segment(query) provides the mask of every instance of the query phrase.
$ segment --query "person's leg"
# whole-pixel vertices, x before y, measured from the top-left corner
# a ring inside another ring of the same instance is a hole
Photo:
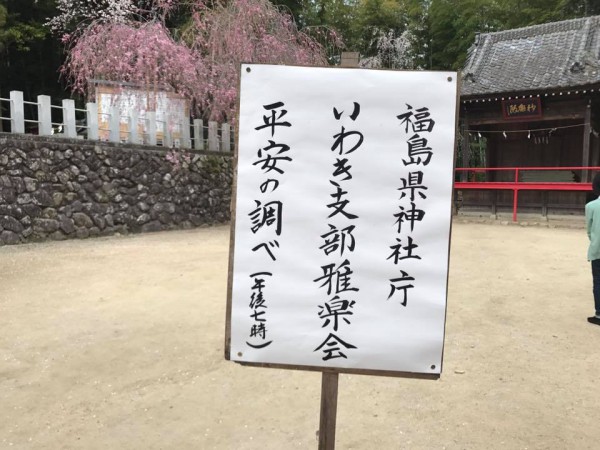
[[[592,268],[593,284],[593,291],[595,306],[595,310],[596,316],[600,316],[600,259],[591,261]]]
[[[588,322],[600,325],[600,259],[591,261],[593,284],[593,291],[595,307],[595,316],[588,318]]]

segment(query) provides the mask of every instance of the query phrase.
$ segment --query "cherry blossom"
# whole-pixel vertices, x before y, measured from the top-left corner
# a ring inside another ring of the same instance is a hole
[[[241,63],[260,63],[326,66],[327,62],[325,48],[321,43],[325,34],[328,45],[340,46],[339,38],[333,33],[322,31],[320,40],[298,29],[291,16],[280,11],[267,0],[233,0],[211,3],[210,7],[202,0],[191,0],[192,18],[180,40],[176,40],[165,25],[165,17],[180,4],[180,0],[58,0],[62,14],[49,21],[57,29],[63,29],[74,20],[80,21],[75,30],[62,38],[67,50],[67,59],[61,70],[62,74],[70,83],[73,90],[91,95],[93,86],[90,82],[96,79],[134,83],[151,92],[167,89],[179,93],[189,100],[196,114],[217,121],[233,120],[238,99],[239,69]],[[99,6],[92,12],[90,5]]]

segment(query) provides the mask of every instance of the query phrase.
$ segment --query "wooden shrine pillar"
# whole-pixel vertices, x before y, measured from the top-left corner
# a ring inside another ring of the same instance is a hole
[[[462,168],[470,168],[470,160],[471,156],[469,134],[468,129],[469,127],[468,120],[465,113],[462,123]],[[461,171],[461,181],[463,182],[468,181],[468,171]]]
[[[592,156],[591,165],[594,166],[599,166],[600,164],[600,136],[595,134],[594,133],[594,137],[592,139]]]
[[[591,105],[589,101],[586,106],[584,118],[583,144],[582,159],[582,166],[590,166],[590,147],[591,125]],[[582,172],[581,182],[589,182],[589,172],[586,168]]]

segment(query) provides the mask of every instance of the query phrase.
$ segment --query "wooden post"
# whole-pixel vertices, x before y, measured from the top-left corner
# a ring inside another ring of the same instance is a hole
[[[346,67],[355,68],[359,67],[360,57],[360,56],[358,52],[342,52],[340,66],[342,67]]]
[[[218,126],[217,122],[209,121],[208,126],[208,151],[220,151],[219,145],[218,136]]]
[[[588,103],[585,110],[583,144],[583,150],[582,155],[583,159],[582,164],[584,166],[589,166],[590,160],[590,145],[591,123],[591,105],[588,101]],[[582,172],[581,182],[589,182],[589,172],[586,168]]]
[[[204,150],[204,136],[203,121],[200,119],[193,119],[194,135],[194,150]]]
[[[181,142],[180,146],[183,148],[189,149],[191,148],[190,129],[190,120],[188,115],[184,111],[181,115]]]
[[[462,168],[470,168],[470,146],[468,128],[468,122],[466,118],[464,118],[462,126]],[[468,171],[461,171],[461,181],[465,182],[468,181]]]
[[[110,108],[109,129],[109,141],[111,142],[120,143],[120,111],[118,105],[114,105]]]
[[[129,122],[129,142],[135,144],[140,144],[139,137],[138,127],[139,123],[139,115],[138,111],[134,108],[130,109]]]
[[[591,165],[597,167],[600,163],[600,136],[594,134],[594,138],[592,140],[592,160]]]
[[[549,195],[548,191],[542,191],[542,217],[547,220],[548,212],[548,201]]]
[[[167,148],[172,148],[173,146],[173,142],[171,128],[171,123],[167,120],[164,125],[163,140],[163,146]]]
[[[231,150],[231,142],[230,125],[227,123],[223,123],[221,126],[221,150],[225,152],[230,152]]]
[[[321,402],[319,436],[319,450],[335,450],[335,439],[337,408],[338,382],[339,373],[322,372]]]
[[[148,111],[146,114],[146,127],[148,140],[147,138],[147,144],[153,146],[157,145],[157,133],[156,112],[154,111]]]

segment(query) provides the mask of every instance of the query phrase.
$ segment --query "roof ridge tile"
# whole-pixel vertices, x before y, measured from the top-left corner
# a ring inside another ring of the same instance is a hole
[[[463,95],[472,95],[499,92],[550,89],[567,86],[596,84],[600,82],[600,15],[495,32],[480,34],[469,50],[468,57],[463,70],[463,80],[468,81],[462,84]]]

